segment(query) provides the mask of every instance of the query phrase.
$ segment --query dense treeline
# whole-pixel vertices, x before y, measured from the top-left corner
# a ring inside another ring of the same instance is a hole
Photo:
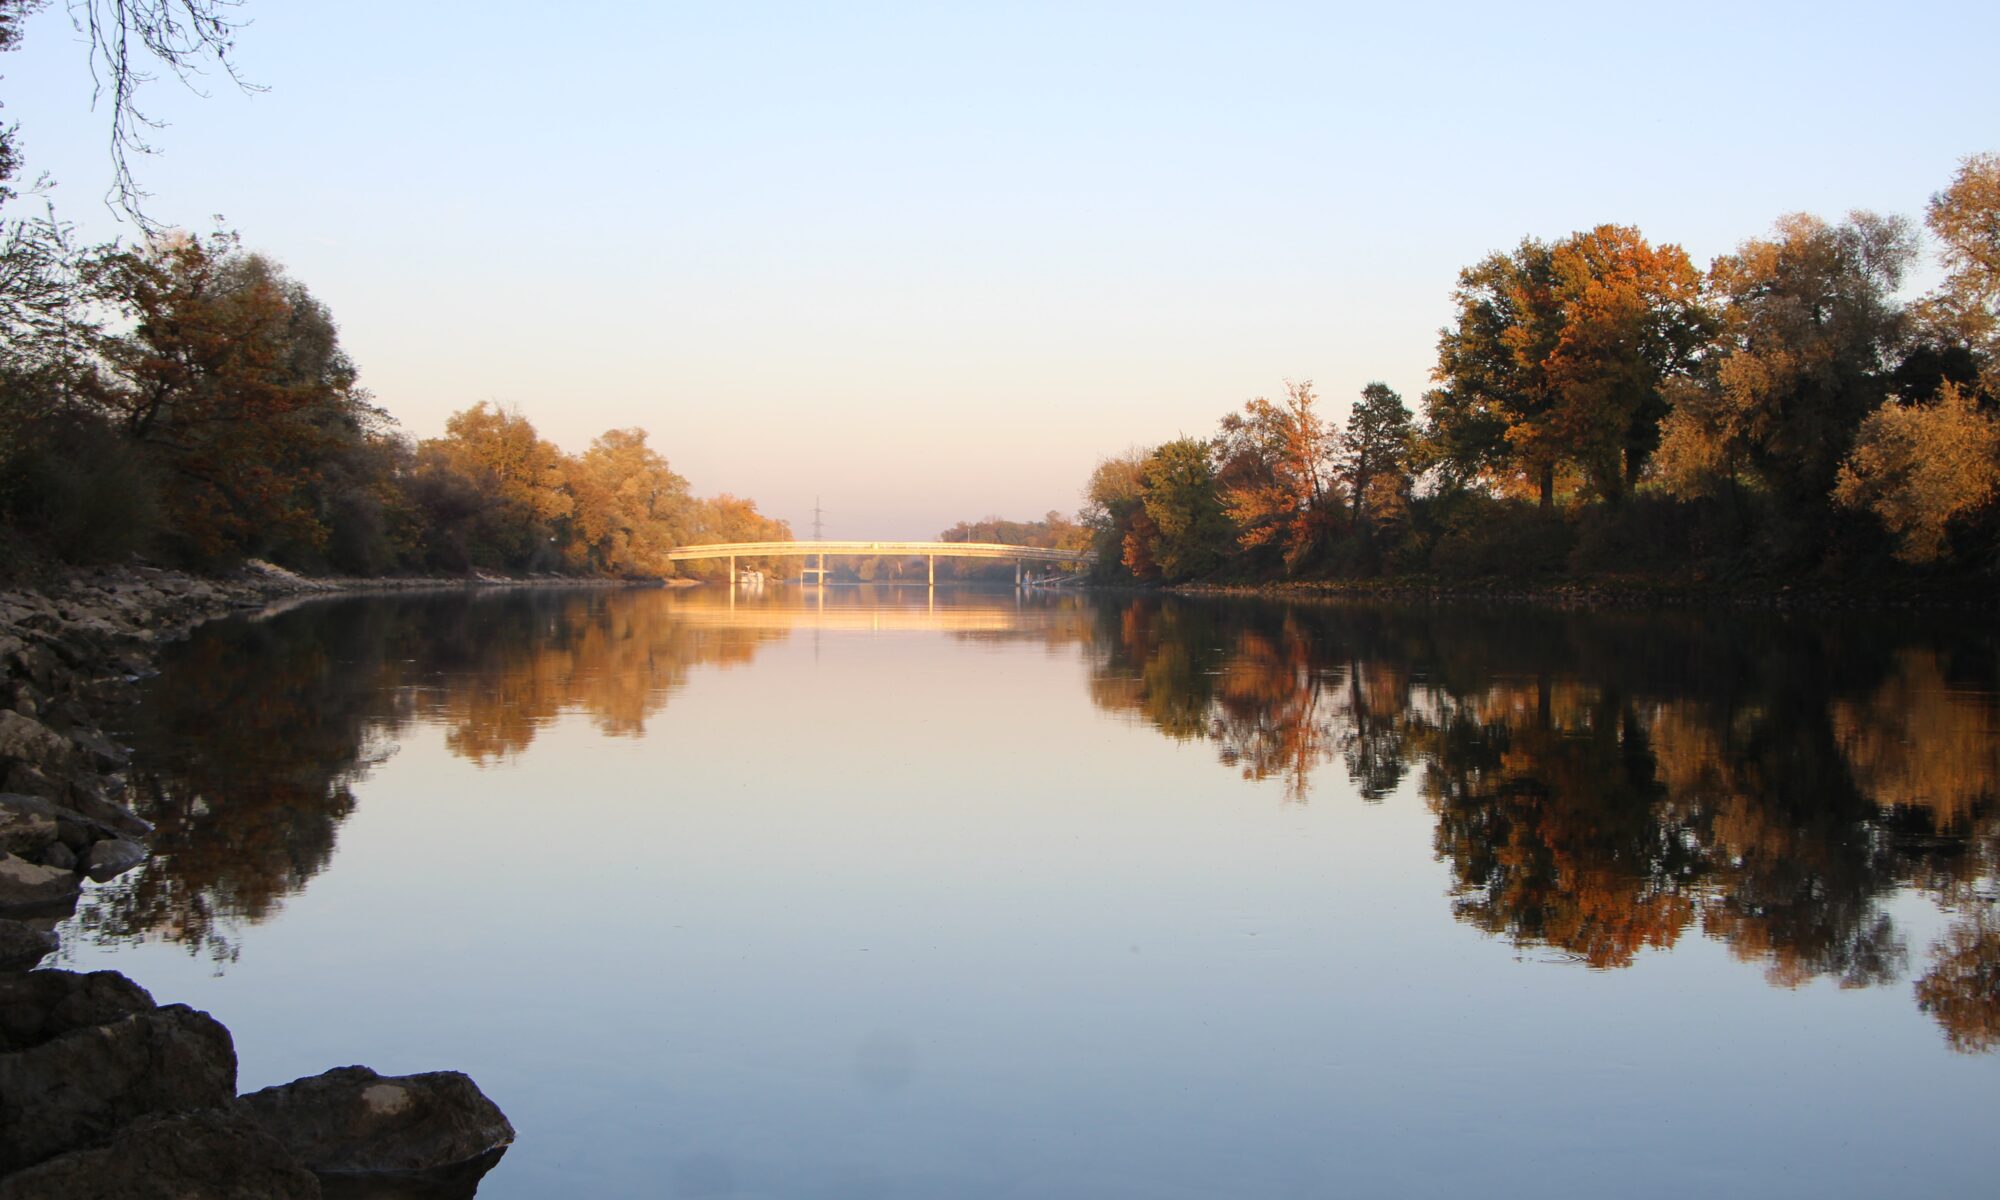
[[[160,236],[141,246],[76,247],[63,224],[48,217],[9,224],[0,252],[0,511],[10,560],[106,561],[132,554],[203,567],[255,555],[302,569],[367,574],[397,571],[460,572],[478,569],[628,576],[673,575],[663,552],[687,541],[788,539],[789,529],[731,495],[698,500],[638,428],[608,431],[575,456],[542,439],[524,415],[482,403],[452,416],[442,437],[416,442],[402,436],[361,385],[327,308],[268,258],[245,250],[232,234]]]
[[[1858,211],[1839,224],[1795,214],[1700,272],[1677,245],[1653,245],[1636,229],[1608,224],[1549,243],[1532,238],[1461,271],[1421,415],[1380,382],[1363,389],[1344,428],[1323,416],[1310,383],[1290,384],[1282,401],[1253,399],[1208,438],[1185,438],[1101,462],[1088,483],[1083,521],[1093,529],[1102,577],[1148,581],[1282,577],[1651,575],[1740,581],[1877,577],[1883,572],[1984,578],[2000,570],[2000,155],[1971,156],[1926,212],[1947,275],[1934,291],[1908,304],[1897,295],[1919,252],[1910,223]]]
[[[789,529],[734,496],[697,500],[639,429],[610,430],[574,456],[543,440],[524,416],[483,403],[452,416],[442,437],[414,443],[366,393],[327,308],[269,258],[245,250],[235,235],[167,233],[140,211],[127,155],[147,150],[135,132],[153,124],[134,104],[148,61],[182,76],[210,62],[234,77],[229,56],[239,21],[212,0],[146,1],[90,10],[77,22],[95,74],[110,90],[115,204],[148,232],[142,245],[80,246],[54,212],[0,222],[0,574],[42,562],[90,563],[139,556],[203,568],[254,555],[302,569],[363,574],[489,570],[631,576],[673,575],[663,552],[686,541],[788,539]],[[0,205],[16,200],[21,157],[15,125],[0,125]],[[0,51],[13,50],[41,0],[0,0]]]

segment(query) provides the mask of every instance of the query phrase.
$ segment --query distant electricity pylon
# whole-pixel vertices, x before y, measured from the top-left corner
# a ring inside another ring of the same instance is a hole
[[[816,495],[815,499],[813,528],[815,541],[823,541],[823,521],[824,511],[820,506],[820,498]]]

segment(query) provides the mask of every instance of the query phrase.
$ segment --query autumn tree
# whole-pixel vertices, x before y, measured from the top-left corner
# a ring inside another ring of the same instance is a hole
[[[1982,388],[1989,397],[2000,398],[2000,154],[1989,153],[1967,157],[1949,188],[1932,196],[1926,213],[1926,223],[1941,245],[1940,258],[1948,274],[1922,307],[1930,325],[1942,329],[1976,353],[1982,372]]]
[[[173,530],[198,557],[259,551],[277,542],[321,545],[327,535],[317,487],[325,459],[382,426],[385,417],[369,404],[326,309],[267,258],[243,252],[233,234],[183,235],[157,240],[140,250],[102,250],[85,265],[85,276],[100,301],[125,317],[130,327],[98,339],[95,349],[102,369],[83,382],[83,394],[129,440],[144,447],[161,469],[161,495]]]
[[[1652,246],[1635,228],[1606,224],[1550,245],[1530,237],[1511,253],[1495,254],[1462,272],[1454,296],[1458,318],[1439,335],[1438,391],[1427,398],[1432,440],[1443,464],[1460,476],[1509,467],[1531,480],[1543,507],[1552,505],[1558,471],[1567,463],[1581,472],[1599,495],[1616,502],[1636,483],[1656,444],[1669,381],[1687,373],[1707,343],[1713,326],[1702,304],[1700,276],[1677,245]]]
[[[1404,502],[1408,486],[1408,467],[1414,436],[1412,417],[1398,393],[1379,381],[1364,386],[1339,442],[1336,474],[1349,492],[1352,524],[1366,538],[1373,522]]]
[[[1156,578],[1157,568],[1150,558],[1151,523],[1144,515],[1144,471],[1148,452],[1135,449],[1124,454],[1099,460],[1084,488],[1085,504],[1079,516],[1092,533],[1092,546],[1097,554],[1097,574],[1111,575],[1114,563],[1121,565],[1134,579]],[[1134,528],[1143,521],[1146,527],[1143,533]]]
[[[412,488],[430,526],[445,543],[436,565],[459,568],[477,566],[543,570],[559,565],[558,524],[574,515],[574,499],[569,490],[566,459],[559,448],[541,438],[525,415],[481,402],[448,418],[445,435],[419,444]]]
[[[598,573],[631,576],[665,576],[674,570],[665,553],[685,541],[693,519],[693,505],[686,480],[671,470],[664,458],[647,446],[644,429],[611,430],[594,440],[589,450],[569,463],[567,473],[573,504],[565,550],[572,565]]]
[[[793,534],[788,522],[765,515],[759,511],[754,501],[725,493],[695,502],[691,510],[687,540],[694,543],[793,541]],[[718,559],[686,564],[692,574],[705,578],[721,578],[726,573],[727,565]],[[775,570],[777,559],[745,559],[738,562],[739,569]]]
[[[1544,363],[1557,344],[1559,324],[1552,248],[1537,239],[1527,238],[1512,252],[1496,253],[1461,271],[1453,296],[1455,321],[1440,332],[1434,379],[1440,384],[1427,411],[1434,445],[1444,452],[1444,469],[1463,478],[1516,471],[1531,482],[1545,508],[1553,505],[1557,467],[1565,450],[1548,425],[1556,394]]]
[[[1337,506],[1329,506],[1329,474],[1336,436],[1315,410],[1316,399],[1310,381],[1287,382],[1285,400],[1275,404],[1261,397],[1246,402],[1243,412],[1224,416],[1214,455],[1219,464],[1216,474],[1221,499],[1243,548],[1276,547],[1286,567],[1296,568],[1327,535]]]
[[[1701,276],[1678,245],[1653,246],[1633,227],[1602,225],[1563,240],[1550,256],[1554,292],[1561,310],[1556,342],[1542,363],[1555,395],[1547,426],[1601,497],[1615,502],[1635,486],[1659,441],[1659,426],[1668,409],[1664,389],[1689,375],[1714,333],[1714,324],[1703,303]]]
[[[1844,506],[1871,511],[1898,540],[1897,557],[1909,563],[1932,563],[1945,555],[1947,526],[1956,517],[1980,507],[1993,497],[2000,474],[2000,419],[1979,411],[1969,393],[1948,382],[1933,402],[1909,405],[1886,402],[1862,422],[1851,453],[1839,469],[1833,495]]]
[[[1905,221],[1858,212],[1838,226],[1801,213],[1780,220],[1774,238],[1749,241],[1711,267],[1710,286],[1722,309],[1718,354],[1698,380],[1674,389],[1659,454],[1663,478],[1676,493],[1687,497],[1747,479],[1767,489],[1794,518],[1824,509],[1858,426],[1887,394],[1890,357],[1903,331],[1903,311],[1893,296],[1915,254],[1914,236]]]

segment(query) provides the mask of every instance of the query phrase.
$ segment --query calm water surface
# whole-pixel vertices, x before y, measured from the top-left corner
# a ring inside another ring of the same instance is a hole
[[[356,1061],[389,1073],[462,1068],[500,1103],[521,1133],[480,1196],[1060,1197],[1989,1195],[2000,1161],[1991,1121],[2000,1088],[2000,640],[1985,623],[1452,608],[1315,607],[852,588],[747,594],[535,591],[332,601],[209,628],[171,655],[129,731],[161,853],[143,872],[90,892],[65,941],[71,966],[125,970],[160,996],[211,1010],[235,1032],[245,1090]]]

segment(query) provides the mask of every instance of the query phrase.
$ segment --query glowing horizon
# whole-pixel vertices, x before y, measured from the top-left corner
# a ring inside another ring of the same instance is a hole
[[[699,494],[734,493],[807,532],[818,495],[831,538],[929,538],[959,520],[1075,512],[1087,473],[1102,456],[1212,429],[1221,414],[1310,378],[1334,415],[1376,378],[1418,404],[1457,270],[1493,250],[1614,220],[1707,261],[1791,211],[1876,210],[1915,218],[1965,154],[1995,149],[1984,51],[2000,34],[2000,15],[1951,4],[1920,4],[1889,22],[1873,7],[1816,6],[1809,17],[1716,4],[1684,6],[1673,19],[1586,5],[1349,15],[1289,3],[1217,10],[1058,5],[946,14],[889,8],[686,11],[637,5],[552,26],[541,8],[454,10],[367,0],[333,9],[251,2],[237,55],[244,76],[270,90],[248,97],[211,78],[205,100],[162,80],[146,93],[162,154],[138,164],[158,218],[202,230],[216,211],[329,305],[368,388],[414,438],[439,435],[447,415],[483,400],[518,407],[548,439],[575,453],[602,431],[638,425]],[[96,200],[109,170],[81,49],[59,4],[31,19],[22,47],[1,61],[8,121],[20,121],[25,182],[51,172],[63,212],[91,240],[122,232]],[[1891,63],[1924,63],[1921,89],[1885,77]]]

